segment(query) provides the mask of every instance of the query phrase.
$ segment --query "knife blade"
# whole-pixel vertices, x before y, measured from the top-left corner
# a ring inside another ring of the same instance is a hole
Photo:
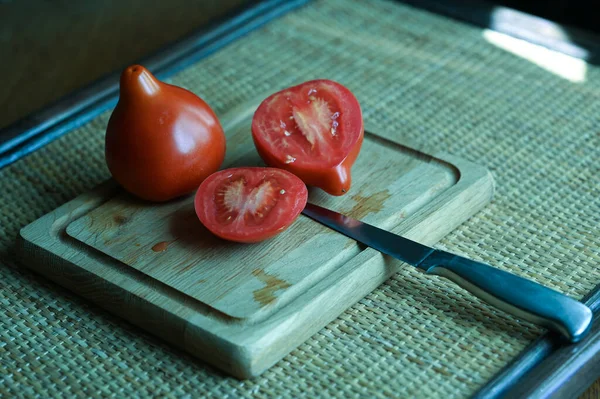
[[[441,276],[447,278],[486,302],[510,314],[556,331],[572,343],[581,340],[589,330],[592,318],[592,312],[586,305],[566,295],[537,283],[508,272],[447,252],[435,249],[339,213],[313,204],[308,203],[302,213],[328,227],[385,254],[416,267],[427,274]]]

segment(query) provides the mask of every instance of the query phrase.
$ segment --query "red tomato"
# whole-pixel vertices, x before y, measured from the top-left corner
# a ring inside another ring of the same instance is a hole
[[[349,190],[351,183],[350,169],[359,154],[364,134],[363,120],[360,106],[355,96],[346,88],[340,84],[329,80],[313,80],[275,93],[261,103],[254,115],[252,123],[252,132],[255,145],[259,154],[268,165],[288,170],[302,179],[306,184],[319,187],[333,195],[341,195]]]
[[[306,186],[298,177],[281,169],[257,167],[242,167],[222,170],[209,176],[200,186],[195,196],[195,210],[201,222],[214,234],[226,240],[247,243],[258,242],[274,236],[288,228],[306,206],[308,192]]]
[[[226,143],[222,128],[216,116],[209,106],[199,97],[185,89],[158,81],[147,69],[137,64],[125,69],[121,76],[119,101],[110,118],[107,129],[105,143],[105,152],[107,165],[115,180],[131,193],[146,200],[157,201],[165,201],[194,191],[206,177],[218,170],[224,159]]]

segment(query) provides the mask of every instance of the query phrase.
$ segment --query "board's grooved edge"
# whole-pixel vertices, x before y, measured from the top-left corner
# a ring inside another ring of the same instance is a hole
[[[231,324],[242,320],[225,314],[151,277],[98,250],[79,241],[67,234],[66,229],[73,221],[82,217],[111,198],[98,201],[95,206],[85,207],[82,211],[79,206],[75,212],[70,212],[55,219],[50,226],[49,233],[52,240],[69,248],[74,249],[99,263],[127,276],[131,279],[149,288],[160,290],[163,295],[172,299],[186,304],[186,306],[205,315],[215,316],[225,323]],[[40,255],[31,258],[36,260],[35,263],[59,265],[63,260],[69,263],[74,270],[82,269],[98,279],[102,279],[91,270],[78,266],[70,261],[63,258],[51,250],[42,248],[28,241],[26,227],[20,231],[18,242],[18,248],[31,251]],[[68,285],[60,284],[66,287],[74,286],[79,287],[79,280],[76,284]],[[71,276],[78,277],[82,273],[76,273]],[[32,245],[31,246],[23,245],[23,241]],[[57,257],[61,262],[53,262]],[[47,275],[45,270],[38,270]],[[46,260],[40,263],[40,259]],[[52,276],[48,277],[54,280]]]
[[[364,134],[376,142],[398,147],[401,151],[410,154],[416,158],[428,162],[433,162],[446,167],[451,171],[454,179],[454,183],[457,183],[460,179],[461,174],[458,168],[451,163],[438,156],[441,154],[434,155],[430,155],[420,150],[401,143],[398,141],[388,137],[384,134],[378,135],[369,131],[365,130]]]
[[[260,374],[390,277],[402,264],[369,248],[364,249],[327,274],[321,276],[291,301],[259,320],[235,319],[227,315],[220,317],[217,310],[154,278],[68,235],[65,230],[72,220],[90,212],[113,194],[103,186],[73,200],[22,229],[16,244],[20,262],[58,283],[95,302],[101,307],[126,319],[221,369],[241,378],[247,378]],[[409,213],[399,218],[391,231],[428,245],[432,245],[487,204],[493,195],[494,183],[492,176],[485,168],[444,153],[430,155],[399,143],[395,138],[376,136],[383,146],[393,145],[425,164],[438,164],[449,176],[444,187],[431,186],[435,195]]]

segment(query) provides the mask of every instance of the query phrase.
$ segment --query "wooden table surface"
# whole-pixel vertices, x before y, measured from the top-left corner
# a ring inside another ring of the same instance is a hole
[[[41,0],[24,0],[5,3],[0,6],[0,52],[4,61],[0,63],[0,77],[3,89],[0,93],[2,108],[0,115],[0,128],[4,127],[110,72],[118,70],[135,61],[188,34],[209,21],[219,17],[250,1],[246,0],[210,0],[199,2],[192,0],[177,0],[166,2],[156,0],[94,1],[71,2],[64,0],[49,2]],[[597,380],[580,398],[585,399],[600,398],[600,380]]]

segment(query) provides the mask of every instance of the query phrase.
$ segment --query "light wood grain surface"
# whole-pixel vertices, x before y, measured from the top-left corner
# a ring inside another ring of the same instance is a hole
[[[273,239],[254,245],[231,244],[212,236],[195,218],[192,196],[160,205],[138,201],[109,185],[80,197],[24,228],[21,233],[20,252],[26,265],[192,353],[234,375],[243,378],[258,375],[388,278],[400,264],[302,216],[286,231]],[[492,198],[493,181],[486,169],[446,154],[430,156],[398,143],[396,135],[386,132],[382,136],[367,132],[361,153],[353,169],[353,189],[344,197],[332,197],[313,189],[309,201],[335,209],[427,244],[432,244],[483,207]],[[226,115],[222,120],[228,139],[227,166],[260,165],[261,161],[252,144],[249,129],[252,114],[261,97]]]
[[[151,207],[126,195],[119,195],[68,226],[67,231],[69,235],[134,268],[234,318],[253,319],[284,305],[311,286],[325,274],[356,256],[361,251],[353,241],[304,217],[300,217],[289,229],[275,238],[255,245],[228,244],[216,238],[199,224],[195,215],[192,198]],[[436,162],[424,162],[401,147],[384,141],[371,134],[367,134],[362,150],[362,155],[354,166],[353,193],[336,199],[313,189],[310,201],[334,207],[338,210],[384,228],[391,228],[410,216],[457,181],[451,168]],[[241,138],[229,140],[228,166],[261,165],[248,132],[248,126],[244,122],[233,134]],[[258,291],[269,276],[278,276],[271,284],[274,292]],[[274,281],[282,281],[278,287]]]

